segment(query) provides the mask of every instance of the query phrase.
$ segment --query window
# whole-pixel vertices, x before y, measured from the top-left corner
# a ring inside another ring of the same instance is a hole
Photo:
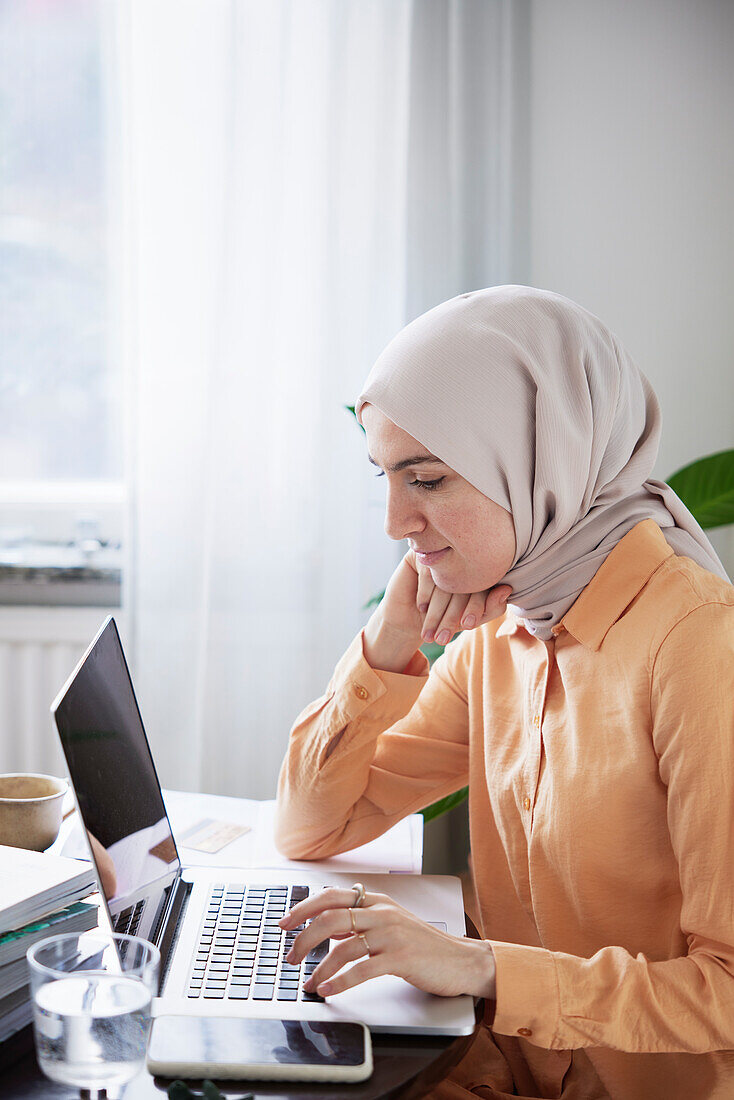
[[[116,335],[116,293],[119,155],[113,26],[114,6],[95,0],[3,0],[0,17],[0,371],[0,580],[10,570],[46,569],[46,579],[77,567],[71,549],[78,549],[89,580],[96,542],[119,547],[124,499],[122,370]]]

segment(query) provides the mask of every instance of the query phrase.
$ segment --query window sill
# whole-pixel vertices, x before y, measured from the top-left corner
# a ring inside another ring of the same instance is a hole
[[[86,554],[79,547],[41,544],[14,548],[0,548],[0,605],[25,606],[81,606],[114,608],[121,606],[121,552],[119,548],[100,547],[93,555]]]

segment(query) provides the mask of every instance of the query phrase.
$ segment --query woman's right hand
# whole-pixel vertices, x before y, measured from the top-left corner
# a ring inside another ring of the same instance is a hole
[[[402,672],[422,643],[435,641],[444,646],[458,630],[474,629],[503,614],[512,589],[507,585],[500,585],[478,593],[451,593],[443,591],[434,584],[429,568],[418,565],[414,552],[408,550],[389,581],[384,597],[367,624],[364,634],[366,660],[373,668]]]

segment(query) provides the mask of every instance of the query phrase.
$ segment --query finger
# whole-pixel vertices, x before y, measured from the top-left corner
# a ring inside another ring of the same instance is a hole
[[[286,957],[289,963],[300,962],[311,950],[324,941],[333,937],[340,938],[347,934],[351,929],[348,915],[346,909],[339,909],[327,911],[315,917],[295,939]]]
[[[359,959],[366,955],[366,950],[363,942],[355,934],[335,946],[319,964],[307,982],[304,982],[304,988],[308,991],[317,987],[320,983],[329,979],[346,965]]]
[[[376,918],[390,920],[396,912],[404,914],[406,912],[386,895],[376,893],[368,896],[373,900],[369,906],[350,909],[343,907],[326,911],[317,915],[295,939],[286,957],[288,962],[299,962],[315,947],[327,939],[343,939],[348,936],[362,932],[372,927]],[[353,929],[350,913],[354,913],[355,924]]]
[[[420,613],[425,614],[428,609],[432,595],[436,587],[429,569],[425,568],[418,568],[418,586],[416,600],[416,604]]]
[[[469,630],[475,628],[478,624],[482,622],[485,610],[486,596],[486,592],[478,592],[470,595],[461,617],[460,625],[463,630]]]
[[[508,600],[512,593],[511,587],[505,585],[501,585],[489,590],[486,597],[483,617],[483,621],[487,622],[504,614]]]
[[[424,642],[432,642],[435,636],[435,632],[452,598],[451,594],[437,588],[434,588],[425,617],[421,636]]]
[[[357,909],[348,909],[343,907],[318,914],[295,939],[286,957],[289,963],[301,961],[317,945],[328,939],[340,940],[364,931],[372,926],[372,919],[364,917],[371,910]],[[354,913],[355,921],[353,928],[350,913]]]
[[[411,548],[404,555],[403,560],[407,565],[417,573],[420,571],[415,553]]]
[[[435,641],[441,645],[446,645],[460,628],[460,622],[470,597],[465,594],[453,594],[435,633]]]
[[[290,929],[304,922],[329,909],[353,907],[356,899],[355,890],[351,889],[331,887],[310,896],[295,906],[278,922],[281,928]],[[376,895],[365,894],[361,908],[372,904]]]
[[[342,973],[319,985],[316,991],[322,996],[328,996],[339,993],[356,986],[372,978],[388,973],[384,955],[378,955],[357,963]]]

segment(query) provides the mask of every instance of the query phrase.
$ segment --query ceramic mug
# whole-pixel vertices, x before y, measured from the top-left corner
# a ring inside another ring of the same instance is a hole
[[[9,773],[0,775],[0,844],[41,851],[49,847],[58,835],[62,818],[62,802],[68,788],[67,780],[48,775],[32,773]]]

